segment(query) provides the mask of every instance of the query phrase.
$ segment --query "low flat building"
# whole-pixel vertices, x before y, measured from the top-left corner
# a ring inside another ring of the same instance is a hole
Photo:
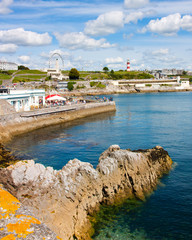
[[[66,91],[68,88],[68,82],[64,81],[60,81],[62,82],[58,82],[56,87],[58,91]]]
[[[0,70],[18,70],[18,65],[14,63],[10,62],[6,62],[0,61]]]
[[[0,93],[0,99],[5,100],[13,106],[17,113],[18,112],[25,111],[29,111],[35,109],[35,108],[39,108],[45,104],[45,90],[43,89],[34,89],[30,90],[11,90],[5,91],[2,93]]]
[[[154,85],[162,85],[167,84],[172,85],[179,84],[180,82],[180,78],[177,78],[173,79],[162,79],[164,80],[158,79],[140,79],[124,80],[116,80],[112,81],[113,84],[117,86],[133,86],[135,87],[139,85],[139,84],[142,85],[149,85],[147,84]]]
[[[175,86],[179,87],[182,86],[183,88],[187,88],[190,86],[189,81],[190,80],[184,79],[180,79],[179,75],[177,78],[157,79],[141,79],[123,80],[114,80],[110,82],[115,86],[131,86],[137,88],[145,87],[150,86],[155,87],[166,86],[171,85],[177,87]]]

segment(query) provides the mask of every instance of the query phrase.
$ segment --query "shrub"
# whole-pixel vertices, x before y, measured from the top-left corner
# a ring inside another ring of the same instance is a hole
[[[97,85],[97,82],[93,81],[90,82],[90,87],[93,87]]]
[[[68,81],[67,87],[69,91],[72,91],[74,88],[74,84],[76,84],[76,82],[74,82],[70,81],[69,83]]]
[[[105,85],[100,82],[99,82],[97,86],[99,88],[105,88],[107,86]]]
[[[72,79],[79,79],[79,75],[80,75],[78,70],[74,68],[72,68],[69,73],[69,78]]]
[[[0,73],[7,75],[12,75],[12,73],[8,71],[4,70],[0,70]]]
[[[18,65],[18,70],[29,70],[29,68],[22,65],[20,65],[19,67]]]

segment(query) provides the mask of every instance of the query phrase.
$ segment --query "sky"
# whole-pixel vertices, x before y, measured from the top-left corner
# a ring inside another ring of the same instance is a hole
[[[80,70],[101,70],[106,66],[111,70],[125,70],[127,59],[130,59],[131,70],[146,70],[171,68],[192,70],[192,0],[168,0],[91,0],[93,1],[84,0],[0,0],[0,61],[4,61],[13,62],[19,65],[24,65],[32,69],[42,69],[55,67],[55,58],[59,59],[60,68],[63,70],[69,70],[74,67]]]

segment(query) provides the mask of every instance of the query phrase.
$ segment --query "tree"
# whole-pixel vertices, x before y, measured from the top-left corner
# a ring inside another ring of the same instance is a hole
[[[108,67],[104,67],[103,70],[105,73],[109,71]]]
[[[71,91],[74,89],[74,84],[75,84],[77,83],[73,81],[69,81],[67,85],[68,90]]]
[[[80,75],[78,70],[74,68],[72,68],[69,73],[69,78],[72,79],[79,79],[79,75]]]
[[[69,91],[72,91],[74,88],[73,84],[75,83],[71,82],[68,82],[67,87]]]
[[[19,67],[18,65],[18,70],[29,70],[29,68],[22,65],[20,65]]]
[[[182,75],[187,75],[187,71],[184,70],[182,73]]]

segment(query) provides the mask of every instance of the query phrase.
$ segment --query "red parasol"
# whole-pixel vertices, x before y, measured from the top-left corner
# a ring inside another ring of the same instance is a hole
[[[53,95],[49,95],[44,98],[47,100],[52,97],[57,96],[62,97],[58,94],[51,94]]]

